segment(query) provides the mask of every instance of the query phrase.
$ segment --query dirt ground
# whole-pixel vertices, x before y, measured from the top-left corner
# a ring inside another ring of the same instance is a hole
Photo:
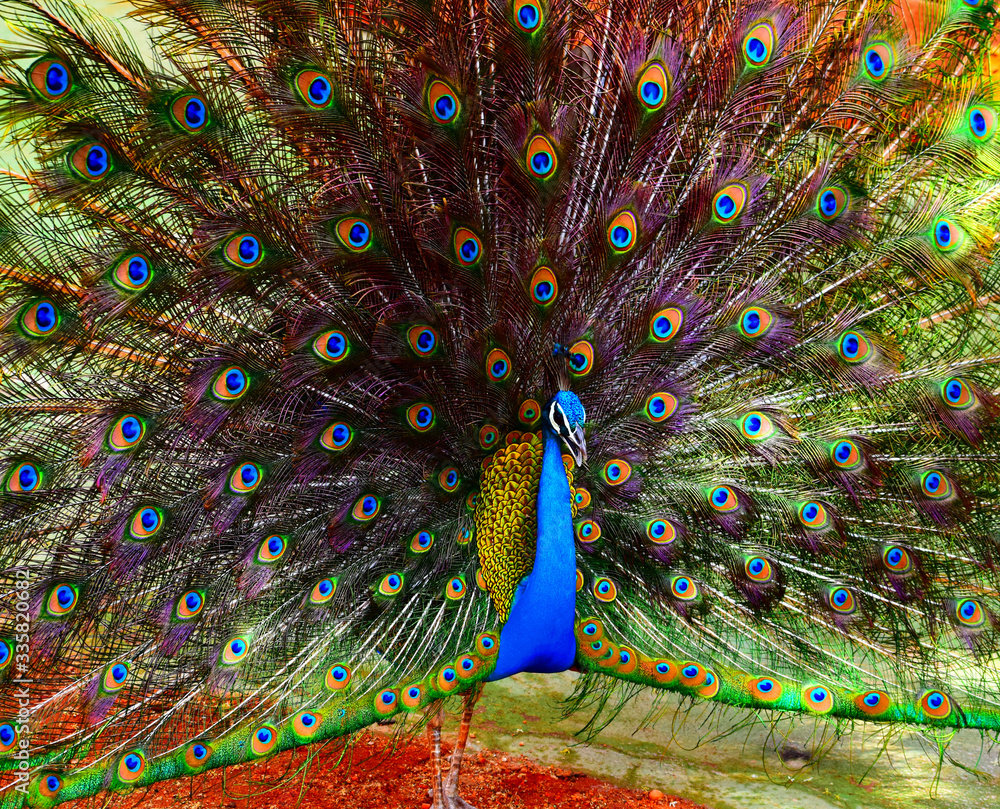
[[[421,737],[398,745],[385,735],[366,733],[357,736],[350,748],[315,746],[309,750],[288,751],[267,761],[211,771],[194,779],[164,783],[113,798],[109,804],[116,809],[216,809],[284,809],[298,805],[308,809],[388,809],[403,808],[429,809],[429,753]],[[671,795],[620,788],[587,775],[566,769],[540,766],[525,757],[485,750],[472,753],[465,761],[461,782],[463,797],[479,809],[707,809],[700,805]],[[107,796],[65,805],[74,809],[88,809],[108,805]]]

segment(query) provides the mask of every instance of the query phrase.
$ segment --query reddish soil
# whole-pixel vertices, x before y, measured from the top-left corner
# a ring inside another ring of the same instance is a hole
[[[426,793],[430,782],[428,752],[422,738],[395,748],[391,739],[376,733],[360,734],[346,752],[339,747],[289,751],[265,762],[212,771],[194,779],[165,783],[111,799],[110,805],[118,809],[181,809],[283,809],[299,805],[306,809],[425,809],[431,805]],[[463,797],[479,809],[707,809],[701,805],[670,795],[625,789],[571,770],[537,765],[525,757],[494,751],[472,752],[466,759],[461,780]],[[107,795],[65,806],[80,809],[107,806]]]

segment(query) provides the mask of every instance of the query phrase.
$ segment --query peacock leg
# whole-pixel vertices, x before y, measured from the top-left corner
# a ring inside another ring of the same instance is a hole
[[[430,718],[427,725],[427,736],[431,754],[432,784],[432,809],[449,809],[444,801],[442,783],[441,748],[442,703],[439,701],[430,707]]]
[[[451,758],[451,765],[444,786],[445,801],[448,809],[475,809],[458,794],[458,782],[462,763],[471,725],[474,707],[482,693],[483,683],[478,683],[475,687],[464,695],[463,712],[458,734]]]

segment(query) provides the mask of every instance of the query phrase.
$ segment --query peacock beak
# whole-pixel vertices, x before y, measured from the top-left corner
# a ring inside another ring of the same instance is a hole
[[[577,466],[583,465],[587,459],[587,454],[585,434],[582,425],[578,425],[570,436],[564,436],[564,441]]]

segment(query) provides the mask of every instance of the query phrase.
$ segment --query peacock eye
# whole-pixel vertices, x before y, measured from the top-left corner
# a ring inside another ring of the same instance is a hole
[[[569,358],[568,363],[571,374],[578,377],[582,377],[587,375],[593,370],[595,354],[592,344],[586,340],[581,340],[573,344],[569,350]]]
[[[232,402],[242,397],[248,389],[249,381],[245,372],[237,366],[231,366],[224,369],[216,376],[211,388],[212,395],[218,400],[224,402]]]
[[[368,249],[372,244],[372,233],[370,225],[366,220],[356,217],[346,217],[338,222],[336,229],[337,238],[343,246],[352,252],[360,253]]]
[[[334,422],[326,427],[320,436],[319,441],[320,445],[325,449],[331,451],[339,451],[347,448],[353,441],[354,433],[351,427],[347,424],[343,422]]]
[[[121,417],[115,421],[107,432],[106,441],[108,448],[114,452],[123,452],[134,448],[139,445],[146,433],[146,425],[143,419],[133,414],[129,414]]]
[[[43,339],[49,337],[57,331],[61,322],[61,317],[58,309],[52,301],[43,299],[29,304],[22,312],[19,318],[22,333],[33,339]]]
[[[543,20],[543,13],[542,8],[538,0],[514,0],[513,7],[513,15],[515,23],[519,29],[525,33],[531,34],[537,31],[541,27]]]
[[[536,399],[527,399],[519,406],[518,417],[521,422],[530,426],[536,425],[541,416],[541,405]]]
[[[434,80],[428,85],[427,94],[427,106],[435,122],[442,124],[450,124],[456,121],[461,111],[461,105],[457,95],[453,88],[442,80]]]
[[[333,85],[328,75],[313,69],[306,69],[297,74],[294,85],[297,95],[310,108],[316,110],[328,108],[333,103]]]
[[[418,432],[426,432],[430,430],[434,427],[436,422],[435,411],[433,407],[430,403],[422,402],[411,405],[407,410],[407,422],[412,428]]]
[[[336,592],[338,583],[336,579],[325,578],[315,584],[310,593],[309,599],[310,603],[316,606],[326,604],[332,599]]]
[[[242,270],[251,269],[259,265],[265,257],[265,252],[261,243],[257,237],[248,233],[239,233],[229,238],[224,247],[223,256],[230,265]]]
[[[135,512],[129,524],[129,534],[132,539],[140,542],[147,541],[155,536],[163,526],[163,516],[159,509],[151,506],[145,506]]]
[[[964,234],[961,228],[948,218],[941,218],[936,221],[933,230],[933,235],[934,243],[938,250],[946,253],[956,250],[962,243]]]
[[[665,392],[657,392],[649,396],[646,401],[644,407],[644,414],[651,421],[655,423],[663,422],[676,412],[678,404],[676,397],[669,393]]]
[[[79,597],[79,592],[76,586],[64,583],[58,585],[51,590],[45,605],[46,614],[52,618],[61,618],[74,610],[78,603]]]
[[[846,331],[841,334],[837,344],[839,357],[845,362],[852,365],[862,364],[871,359],[874,353],[874,347],[870,340],[862,333],[858,331]]]
[[[968,115],[968,127],[970,132],[976,140],[983,141],[990,140],[997,131],[998,117],[996,111],[991,107],[980,104],[969,108]]]
[[[438,347],[438,336],[436,330],[430,326],[422,325],[416,325],[410,327],[407,332],[407,341],[412,351],[419,357],[424,358],[432,356],[436,351]]]
[[[375,495],[369,494],[365,494],[358,498],[352,509],[351,514],[354,519],[360,522],[367,522],[375,518],[378,514],[381,507],[381,501]]]
[[[558,160],[554,146],[548,138],[542,135],[535,135],[528,143],[525,159],[526,165],[530,174],[537,179],[549,179],[555,174],[558,164]]]
[[[727,224],[736,220],[744,210],[749,196],[749,192],[745,185],[739,182],[734,182],[728,184],[716,193],[712,203],[712,212],[716,221],[723,224]]]
[[[512,367],[510,359],[506,352],[498,348],[494,348],[488,354],[486,358],[486,369],[488,378],[492,382],[501,382],[507,380],[511,374]]]
[[[460,265],[470,267],[479,263],[483,251],[481,241],[477,235],[467,228],[458,228],[455,232],[453,241],[456,256]]]
[[[684,314],[682,310],[676,307],[668,307],[655,312],[650,319],[650,337],[654,342],[663,343],[671,341],[679,332],[684,320]]]
[[[40,467],[30,462],[22,462],[14,467],[6,476],[4,488],[10,493],[15,494],[34,492],[40,488],[43,480],[43,473]]]
[[[840,217],[848,207],[850,200],[850,193],[841,187],[832,185],[822,189],[817,198],[817,212],[822,220],[831,222]]]
[[[196,94],[187,93],[176,98],[170,105],[170,113],[174,123],[184,131],[190,134],[196,134],[207,128],[210,122],[210,117],[207,105],[202,97]]]
[[[67,157],[69,167],[76,176],[87,181],[97,181],[106,177],[113,170],[113,162],[110,154],[104,146],[95,142],[87,142],[72,148]]]
[[[756,24],[750,29],[743,42],[743,49],[744,57],[748,66],[756,68],[766,65],[772,58],[777,40],[777,36],[773,25],[769,22],[764,21]]]
[[[67,63],[63,60],[50,57],[44,57],[28,67],[27,76],[28,80],[33,89],[44,99],[51,102],[59,101],[67,97],[74,88],[74,79]]]
[[[868,46],[864,52],[863,59],[864,72],[871,81],[878,82],[884,81],[891,73],[894,67],[895,59],[894,51],[888,43],[881,41],[877,41]]]
[[[119,290],[131,294],[145,289],[152,282],[153,273],[150,262],[143,254],[132,254],[122,259],[114,268],[111,274],[111,281]]]
[[[670,86],[668,74],[665,67],[657,62],[648,65],[641,74],[637,84],[637,96],[642,105],[649,111],[656,111],[663,107],[668,97]]]
[[[976,399],[974,391],[966,381],[958,377],[953,377],[942,384],[940,391],[941,398],[948,407],[960,410],[968,409],[976,403]]]
[[[616,254],[623,254],[629,252],[635,245],[638,233],[638,226],[636,217],[631,211],[626,210],[618,213],[612,220],[607,229],[607,237],[609,245]]]
[[[757,442],[765,441],[776,433],[776,428],[772,420],[765,414],[757,411],[753,411],[745,415],[740,422],[740,427],[742,435],[749,440]]]
[[[263,479],[262,470],[258,465],[251,462],[244,462],[235,466],[228,479],[228,488],[231,493],[239,495],[247,495],[257,489]]]
[[[533,302],[541,306],[547,306],[554,302],[558,294],[558,282],[552,270],[544,266],[540,266],[534,272],[530,281],[530,291]]]
[[[350,354],[350,343],[346,335],[338,329],[330,329],[319,334],[312,342],[312,349],[316,356],[327,362],[335,364],[345,359]]]
[[[835,444],[831,452],[831,459],[835,467],[842,470],[849,471],[859,468],[863,464],[864,457],[856,443],[850,440],[843,440]]]

